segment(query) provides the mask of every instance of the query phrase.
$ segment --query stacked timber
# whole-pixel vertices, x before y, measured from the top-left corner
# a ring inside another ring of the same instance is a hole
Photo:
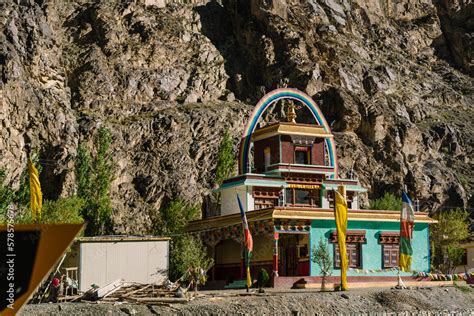
[[[71,297],[64,297],[63,301],[99,302],[124,302],[150,304],[159,304],[182,303],[187,302],[188,300],[183,289],[177,283],[159,284],[145,284],[125,282],[119,279],[102,287],[92,288],[84,293],[83,295]]]

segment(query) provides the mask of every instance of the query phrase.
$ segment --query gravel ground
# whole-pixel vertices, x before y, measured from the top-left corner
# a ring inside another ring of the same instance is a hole
[[[474,315],[474,289],[461,290],[454,287],[434,287],[405,290],[387,289],[364,289],[341,292],[294,291],[280,292],[270,290],[263,294],[246,295],[244,291],[216,291],[202,292],[200,296],[185,304],[174,304],[170,306],[109,303],[90,304],[86,303],[72,303],[27,305],[19,315],[171,315],[243,315],[331,315],[335,314],[398,315]]]

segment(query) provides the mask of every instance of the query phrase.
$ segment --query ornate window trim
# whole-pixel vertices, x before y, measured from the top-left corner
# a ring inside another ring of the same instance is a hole
[[[379,237],[379,244],[399,244],[400,240],[400,233],[398,232],[393,231],[389,232],[390,231],[383,231],[385,232],[380,232]]]
[[[366,230],[348,230],[346,233],[346,242],[349,243],[366,243],[366,239],[365,234],[366,236]],[[332,231],[330,237],[330,242],[333,243],[337,243],[338,241],[337,231]]]

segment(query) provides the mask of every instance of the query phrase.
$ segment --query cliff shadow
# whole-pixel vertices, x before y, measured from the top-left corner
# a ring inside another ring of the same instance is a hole
[[[234,93],[237,98],[242,99],[248,86],[250,86],[246,69],[248,64],[245,57],[245,52],[242,51],[234,32],[233,18],[231,13],[217,1],[212,1],[204,5],[196,7],[195,11],[199,14],[202,26],[201,29],[202,34],[207,37],[218,50],[225,60],[224,67],[229,79],[227,82],[227,88]]]

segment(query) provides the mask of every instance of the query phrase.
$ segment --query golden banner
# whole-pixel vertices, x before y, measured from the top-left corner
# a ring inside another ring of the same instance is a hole
[[[288,188],[305,189],[319,189],[320,187],[320,185],[314,185],[298,184],[289,184]]]

